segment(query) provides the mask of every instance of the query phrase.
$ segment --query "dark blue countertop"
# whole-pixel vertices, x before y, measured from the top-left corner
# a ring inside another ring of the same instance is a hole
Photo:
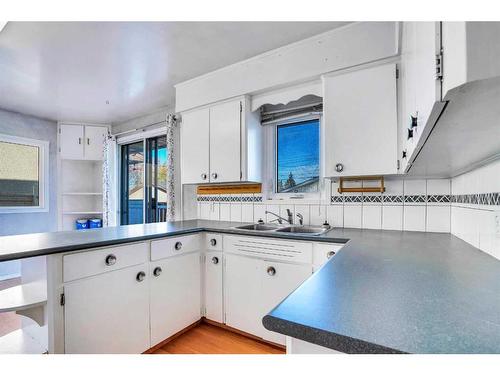
[[[335,229],[321,236],[302,236],[272,233],[259,233],[254,235],[279,238],[346,243],[343,249],[264,318],[262,323],[268,329],[333,349],[353,353],[384,353],[388,352],[427,353],[500,353],[500,261],[478,250],[450,234],[349,229]],[[230,228],[242,223],[235,223],[199,220],[181,222],[135,225],[78,231],[45,233],[0,237],[0,261],[38,256],[205,231],[251,235],[255,234]]]

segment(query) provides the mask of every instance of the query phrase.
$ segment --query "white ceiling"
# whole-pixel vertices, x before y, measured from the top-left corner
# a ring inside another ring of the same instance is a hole
[[[175,84],[227,65],[346,24],[345,22],[97,22],[9,22],[0,34],[0,108],[50,119],[110,123],[120,122],[165,107],[173,107],[175,99]]]

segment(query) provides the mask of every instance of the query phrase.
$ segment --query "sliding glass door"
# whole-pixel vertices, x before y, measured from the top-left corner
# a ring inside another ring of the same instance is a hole
[[[121,210],[120,221],[121,225],[159,222],[166,221],[166,214],[167,196],[166,192],[167,184],[167,161],[168,151],[166,145],[166,136],[159,136],[124,145],[121,146]]]

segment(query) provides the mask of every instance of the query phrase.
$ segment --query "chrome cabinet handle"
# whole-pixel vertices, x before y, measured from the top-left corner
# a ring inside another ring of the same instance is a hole
[[[327,259],[329,259],[336,254],[335,253],[334,251],[329,251],[327,254]]]
[[[335,166],[335,171],[339,173],[343,171],[344,169],[344,167],[342,163],[337,163]]]
[[[273,267],[271,266],[267,268],[267,274],[271,276],[274,276],[276,273],[276,269]]]
[[[206,180],[207,178],[207,174],[206,173],[202,173],[201,176],[201,178],[202,180]]]
[[[214,256],[213,258],[212,256],[212,263],[214,264],[218,264],[219,262],[219,261],[218,257]]]
[[[91,139],[87,138],[87,145],[90,145],[90,140]]]
[[[162,268],[160,267],[156,267],[155,269],[154,267],[153,274],[156,277],[160,276],[162,272]]]
[[[146,276],[145,272],[141,271],[136,275],[136,279],[138,282],[142,282],[145,278]]]
[[[212,238],[210,241],[210,245],[212,246],[216,246],[217,242],[215,238]]]
[[[175,243],[174,248],[174,249],[178,251],[182,249],[182,242],[179,241]]]
[[[211,175],[213,179],[217,179],[218,175],[218,174],[214,172],[215,173],[211,173],[213,174]]]
[[[105,259],[105,263],[107,266],[111,266],[115,264],[117,259],[115,255],[113,254],[109,254]]]

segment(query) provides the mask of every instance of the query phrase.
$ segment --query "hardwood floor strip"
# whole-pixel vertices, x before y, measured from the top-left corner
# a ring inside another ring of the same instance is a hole
[[[275,345],[260,341],[211,323],[203,321],[188,330],[184,330],[182,334],[176,335],[169,341],[160,347],[148,352],[155,354],[284,354],[285,350]]]

